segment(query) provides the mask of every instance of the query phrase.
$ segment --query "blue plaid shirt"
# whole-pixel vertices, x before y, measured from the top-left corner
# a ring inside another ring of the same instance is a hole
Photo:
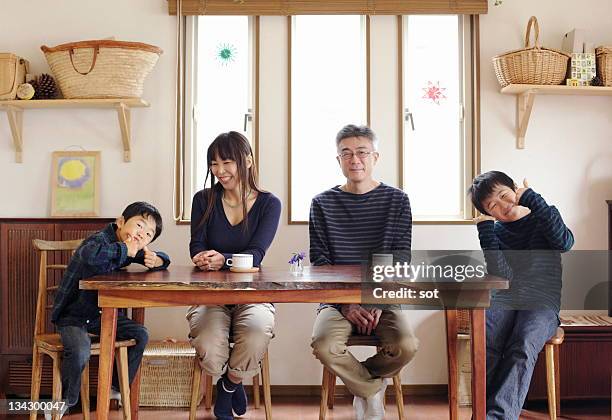
[[[53,323],[63,326],[69,325],[82,326],[99,317],[101,312],[97,304],[98,300],[98,293],[94,290],[79,290],[79,280],[108,273],[134,263],[144,264],[144,251],[139,251],[135,257],[128,257],[126,244],[118,240],[116,234],[117,225],[111,222],[105,229],[92,235],[83,241],[72,257],[55,296],[54,304],[51,319]],[[159,270],[166,269],[170,263],[168,255],[162,252],[155,252],[163,261],[163,265],[150,270]]]

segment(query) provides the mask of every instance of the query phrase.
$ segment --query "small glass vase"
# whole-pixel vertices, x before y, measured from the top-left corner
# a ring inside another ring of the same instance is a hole
[[[290,272],[294,275],[299,275],[303,274],[303,271],[304,267],[301,261],[298,261],[298,262],[290,264]]]

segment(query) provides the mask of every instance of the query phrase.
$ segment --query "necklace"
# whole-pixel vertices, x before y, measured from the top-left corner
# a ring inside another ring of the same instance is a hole
[[[242,201],[240,201],[236,204],[232,205],[225,197],[225,194],[223,194],[222,197],[222,201],[230,208],[235,208],[239,207],[242,203]],[[252,191],[251,189],[246,197],[247,202],[252,193]]]

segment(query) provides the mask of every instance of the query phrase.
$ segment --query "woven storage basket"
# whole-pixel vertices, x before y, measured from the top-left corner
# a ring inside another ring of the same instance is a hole
[[[601,46],[596,49],[596,64],[598,76],[603,80],[604,86],[612,86],[612,47]]]
[[[458,332],[461,334],[469,334],[471,330],[471,326],[470,319],[469,310],[465,309],[457,309],[457,318]]]
[[[146,346],[142,360],[141,369],[140,405],[152,407],[189,407],[190,405],[195,349],[187,342],[151,342]]]
[[[532,16],[529,20],[527,27],[525,38],[525,48],[513,51],[493,57],[493,64],[498,81],[504,87],[510,84],[527,84],[558,85],[565,79],[568,62],[570,55],[557,50],[541,47],[539,43],[539,26],[536,17]],[[535,33],[535,39],[534,46],[530,46],[530,37],[532,25],[534,27]]]
[[[142,96],[144,80],[156,63],[162,50],[154,46],[142,43],[108,40],[92,40],[63,44],[52,48],[45,46],[41,47],[52,71],[58,82],[64,98],[138,98]]]
[[[29,65],[28,61],[23,59],[12,53],[0,53],[0,100],[12,100],[16,98],[17,89],[19,85],[25,82],[26,75]]]

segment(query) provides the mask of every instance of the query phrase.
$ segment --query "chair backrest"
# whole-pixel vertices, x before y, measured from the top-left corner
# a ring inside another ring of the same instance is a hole
[[[67,264],[48,264],[48,253],[58,253],[64,251],[73,251],[78,248],[83,239],[63,241],[50,241],[33,239],[33,246],[39,251],[40,255],[39,277],[37,299],[34,336],[45,333],[46,319],[46,311],[51,309],[53,305],[47,305],[48,292],[57,290],[58,286],[48,284],[48,270],[66,270]]]

